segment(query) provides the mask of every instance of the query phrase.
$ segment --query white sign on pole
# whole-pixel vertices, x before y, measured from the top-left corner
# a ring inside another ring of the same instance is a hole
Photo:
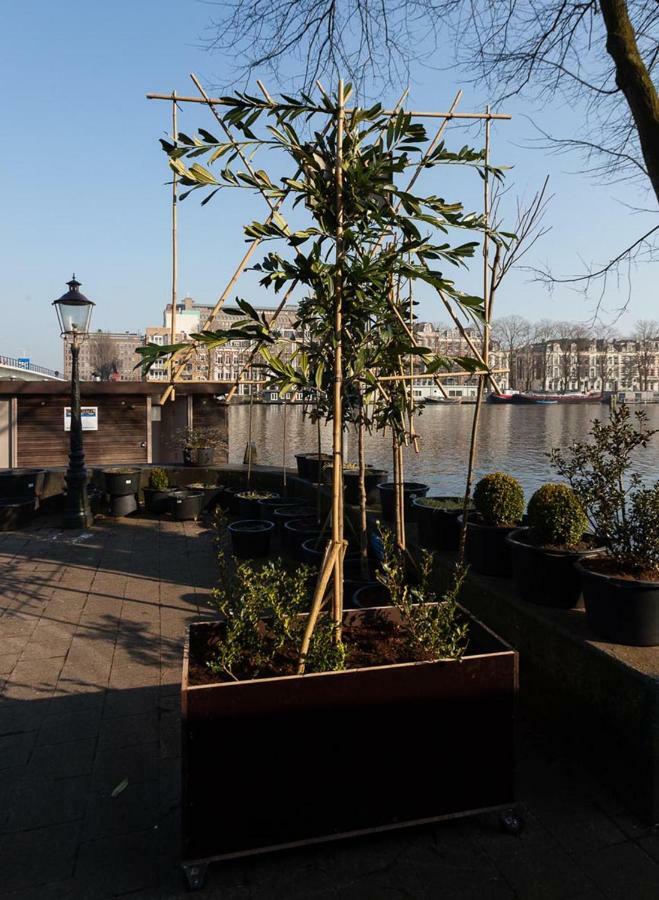
[[[84,406],[81,409],[81,422],[83,431],[98,431],[98,407]],[[64,431],[71,431],[71,407],[64,407]]]

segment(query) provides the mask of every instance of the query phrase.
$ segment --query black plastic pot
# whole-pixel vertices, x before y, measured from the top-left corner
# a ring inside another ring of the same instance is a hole
[[[148,487],[143,489],[144,503],[147,512],[160,514],[168,511],[172,495],[177,489],[173,487],[162,489],[150,488]]]
[[[213,510],[217,504],[221,505],[220,496],[224,490],[223,486],[217,485],[189,484],[186,489],[203,493],[203,502],[202,506],[203,510]]]
[[[20,528],[29,522],[34,512],[35,503],[33,499],[3,498],[0,501],[0,531],[6,531]]]
[[[278,495],[274,492],[267,492],[272,494],[272,497],[266,498],[253,498],[241,496],[241,492],[237,494],[238,500],[238,515],[246,519],[255,519],[260,518],[261,513],[261,509],[260,505],[261,499],[277,499]]]
[[[304,479],[315,483],[319,483],[323,481],[323,467],[328,463],[332,461],[332,456],[323,452],[320,456],[320,461],[317,453],[304,453],[295,455],[299,476]]]
[[[403,482],[405,518],[409,522],[415,521],[414,516],[414,509],[411,503],[415,497],[421,497],[426,495],[430,487],[422,483],[410,482]],[[393,522],[395,518],[394,489],[395,486],[393,482],[386,482],[376,485],[379,492],[382,511],[382,518],[388,522]]]
[[[260,520],[240,520],[230,524],[228,528],[231,537],[233,553],[236,557],[241,559],[266,557],[269,552],[271,539],[274,529],[274,522],[258,519]]]
[[[446,496],[434,497],[415,497],[412,502],[418,535],[419,543],[422,547],[435,551],[455,551],[459,548],[460,530],[459,518],[463,510],[463,498],[455,496]],[[444,502],[445,506],[426,505],[429,501]]]
[[[278,531],[282,536],[285,523],[297,519],[310,519],[317,520],[317,510],[313,507],[300,505],[298,506],[288,505],[290,506],[278,507],[273,511],[271,518],[277,527]]]
[[[300,549],[300,554],[302,561],[319,568],[322,563],[325,550],[326,540],[317,541],[318,534],[304,540]],[[347,553],[344,559],[344,573],[346,578],[352,580],[359,580],[361,577],[361,558],[359,552],[352,550]],[[372,574],[373,562],[369,559],[369,578]]]
[[[321,527],[315,518],[299,518],[286,521],[283,526],[282,541],[284,551],[292,558],[302,562],[305,560],[304,554],[302,548],[303,543],[309,539],[315,539],[321,534]]]
[[[390,596],[388,591],[380,582],[374,581],[363,583],[355,592],[353,596],[353,603],[356,608],[371,608],[387,606],[391,606]]]
[[[23,469],[15,468],[0,471],[0,497],[10,499],[34,499],[42,495],[45,476],[45,469]]]
[[[100,514],[103,506],[104,493],[101,490],[94,486],[88,486],[87,491],[89,504],[91,512],[95,516]]]
[[[118,517],[128,516],[138,509],[137,499],[135,494],[123,494],[119,495],[110,496],[109,505],[109,511],[111,516]]]
[[[529,541],[530,528],[522,528],[512,531],[506,538],[511,550],[513,577],[517,591],[523,600],[543,606],[565,609],[575,608],[581,598],[582,586],[580,574],[575,565],[579,560],[601,554],[605,548],[596,546],[593,539],[592,549],[582,551],[554,549],[546,549]]]
[[[118,497],[128,495],[135,495],[139,491],[140,473],[139,469],[128,469],[121,471],[108,469],[103,471],[105,483],[105,492],[112,497]]]
[[[626,579],[598,572],[589,567],[587,562],[576,562],[576,567],[581,576],[587,619],[590,626],[597,635],[614,643],[635,646],[659,646],[659,582]]]
[[[259,509],[258,518],[263,518],[270,519],[276,509],[284,509],[289,507],[294,508],[299,508],[305,505],[307,501],[297,498],[288,498],[274,497],[276,498],[263,499],[258,501],[257,505]]]
[[[469,515],[467,527],[466,556],[470,566],[477,574],[499,577],[512,577],[512,561],[510,547],[506,539],[509,534],[519,526],[492,526],[484,524],[478,515]],[[460,528],[462,523],[462,515],[458,520]]]
[[[387,477],[387,470],[380,470],[367,467],[365,474],[365,483],[367,502],[370,506],[377,502],[380,495],[378,489],[379,484],[383,483],[383,479]],[[354,505],[359,505],[359,474],[358,470],[348,469],[343,472],[344,498],[346,503]]]
[[[174,519],[180,521],[196,520],[201,513],[203,507],[204,497],[203,491],[189,491],[175,491],[171,493],[169,501],[169,509]]]

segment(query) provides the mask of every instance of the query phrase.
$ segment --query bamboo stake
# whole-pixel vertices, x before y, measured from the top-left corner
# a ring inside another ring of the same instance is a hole
[[[283,421],[283,437],[282,460],[282,469],[283,479],[284,495],[287,495],[287,479],[286,454],[287,408],[286,400],[284,400]]]
[[[317,489],[317,519],[319,523],[321,522],[322,508],[321,484],[322,480],[321,474],[322,468],[322,442],[321,425],[319,411],[318,396],[316,393],[316,414],[317,436],[317,474],[318,478]]]
[[[299,675],[304,674],[305,666],[305,660],[309,647],[312,635],[320,612],[327,587],[335,568],[336,561],[341,545],[329,541],[326,548],[321,567],[319,577],[314,593],[300,649],[297,671]]]
[[[344,248],[343,243],[344,215],[343,196],[343,147],[345,108],[343,80],[340,78],[338,88],[338,105],[336,117],[336,166],[335,170],[336,214],[335,276],[334,291],[334,354],[333,429],[332,529],[332,542],[338,549],[343,543],[342,495],[343,491],[343,429],[342,425],[343,407],[343,370],[342,347],[343,311],[342,305]],[[335,629],[335,639],[340,641],[343,610],[343,556],[337,553],[334,567],[332,616]]]
[[[178,186],[178,174],[174,172],[172,183],[171,235],[172,268],[171,275],[171,308],[170,341],[173,345],[176,340],[176,330],[175,326],[176,320],[178,261],[177,220]],[[178,138],[176,91],[172,91],[172,134],[175,142]],[[174,362],[172,357],[169,364],[169,373],[171,382],[175,381],[174,368]]]
[[[248,461],[247,482],[248,488],[251,483],[252,455],[252,434],[253,412],[253,393],[250,387],[249,415],[248,426]]]
[[[365,482],[366,465],[365,456],[365,415],[363,405],[363,399],[360,394],[360,404],[357,435],[358,441],[359,496],[360,556],[360,574],[364,580],[368,580],[368,549],[367,526],[367,498]]]
[[[490,119],[487,117],[485,124],[485,165],[483,195],[483,208],[485,228],[483,243],[483,294],[485,319],[483,331],[482,359],[486,366],[489,365],[490,313],[489,241],[488,230],[489,226],[490,204],[489,175],[488,170],[490,154]],[[473,419],[470,441],[467,474],[464,497],[462,523],[459,546],[458,564],[460,568],[464,567],[470,501],[475,463],[478,431],[485,381],[484,377],[479,377],[478,382],[476,402]],[[489,115],[490,106],[486,110]]]

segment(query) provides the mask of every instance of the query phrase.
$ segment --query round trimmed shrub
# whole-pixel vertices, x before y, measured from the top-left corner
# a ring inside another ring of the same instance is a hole
[[[497,527],[514,525],[521,521],[524,511],[524,499],[523,488],[517,479],[504,473],[497,472],[484,476],[477,484],[474,491],[474,506],[486,525]]]
[[[579,543],[588,527],[588,521],[581,505],[574,491],[567,485],[559,483],[550,483],[544,485],[533,494],[528,505],[528,524],[542,544],[551,545],[571,546]]]

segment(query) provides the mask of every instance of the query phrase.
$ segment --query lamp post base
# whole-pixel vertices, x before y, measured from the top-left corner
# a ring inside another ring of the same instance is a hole
[[[91,527],[94,522],[94,515],[90,512],[84,511],[72,511],[70,512],[67,510],[64,515],[63,524],[63,528],[68,529],[85,529]]]

